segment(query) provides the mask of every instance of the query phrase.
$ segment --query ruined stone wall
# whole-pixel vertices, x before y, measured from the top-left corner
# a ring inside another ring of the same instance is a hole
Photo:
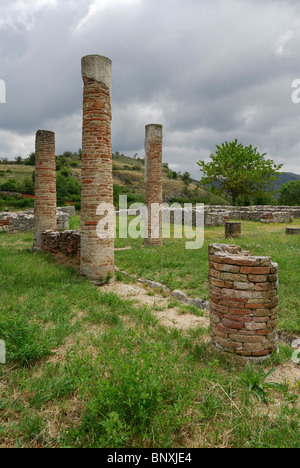
[[[29,232],[34,230],[34,210],[28,210],[23,212],[0,212],[0,232],[3,231],[8,233]],[[57,221],[56,226],[58,231],[69,229],[69,214],[58,211],[56,217]]]
[[[213,214],[218,213],[227,212],[230,219],[235,220],[250,220],[259,221],[265,217],[265,216],[273,214],[273,218],[272,222],[290,222],[291,216],[296,219],[300,219],[300,207],[276,206],[256,206],[244,207],[222,206],[206,206],[205,210]]]
[[[91,279],[103,279],[114,275],[114,240],[113,235],[101,240],[97,233],[97,225],[104,215],[96,212],[99,204],[109,204],[113,206],[112,150],[111,145],[111,62],[108,58],[96,55],[82,58],[82,76],[84,84],[83,97],[82,159],[82,182],[81,205],[81,273]],[[114,217],[109,221],[113,230]]]
[[[145,170],[146,192],[146,205],[148,209],[147,231],[147,235],[145,239],[145,246],[158,246],[162,245],[162,214],[161,210],[155,210],[155,208],[162,204],[162,125],[154,124],[146,125],[145,146]],[[153,217],[154,212],[158,215]]]
[[[62,207],[56,208],[60,211],[64,213],[66,213],[70,216],[74,216],[76,215],[76,211],[74,206],[65,206],[67,207]]]
[[[272,262],[270,257],[256,257],[234,245],[211,244],[209,248],[209,256],[210,268],[209,272],[210,296],[211,339],[216,347],[225,351],[253,358],[262,358],[269,355],[278,348],[278,269],[278,265]]]
[[[261,221],[263,223],[292,223],[294,218],[292,212],[286,211],[281,211],[277,212],[270,212],[266,214],[263,214]]]
[[[67,230],[63,232],[49,231],[45,231],[42,235],[42,250],[48,252],[55,254],[59,254],[60,253],[66,256],[75,258],[78,264],[80,263],[81,232],[77,230]]]

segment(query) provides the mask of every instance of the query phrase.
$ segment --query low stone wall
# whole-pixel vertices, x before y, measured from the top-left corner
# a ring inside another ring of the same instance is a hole
[[[72,257],[76,259],[78,264],[80,263],[81,232],[77,230],[67,230],[63,232],[50,231],[46,231],[42,233],[42,250],[48,252],[55,254],[59,254],[60,253],[68,257]]]
[[[223,206],[206,206],[205,209],[212,213],[228,213],[230,219],[240,221],[244,220],[247,221],[259,221],[267,215],[273,214],[274,220],[270,222],[281,222],[285,223],[292,222],[289,220],[292,214],[294,219],[300,219],[300,207],[278,206],[257,206],[245,207]]]
[[[66,213],[70,216],[75,216],[76,214],[75,206],[67,206],[65,207],[60,207],[56,208],[61,212]]]
[[[212,206],[208,205],[204,207],[204,227],[215,227],[226,224],[224,223],[230,219],[234,221],[255,221],[279,223],[292,223],[294,218],[300,218],[300,207],[261,206],[245,207],[219,206]],[[182,223],[184,222],[184,216],[191,213],[192,221],[192,225],[196,227],[197,209],[195,208],[190,209],[177,207],[169,207],[167,208],[163,208],[163,222],[167,222],[170,219],[171,224]],[[143,210],[123,210],[116,213],[118,217],[127,214],[133,216],[141,213],[142,219],[145,219],[145,214],[143,214]]]
[[[235,245],[211,244],[209,250],[210,271],[209,275],[210,289],[210,298],[211,338],[214,345],[219,349],[254,359],[265,358],[278,348],[278,265],[271,262],[270,257],[254,257],[248,252]]]
[[[271,212],[263,215],[261,219],[262,224],[263,223],[292,223],[294,218],[293,213],[284,211],[279,211],[281,212]]]
[[[34,227],[34,210],[28,210],[23,212],[0,212],[0,231],[9,233],[26,232],[33,231]],[[60,211],[57,211],[57,230],[64,230],[69,229],[69,215]]]

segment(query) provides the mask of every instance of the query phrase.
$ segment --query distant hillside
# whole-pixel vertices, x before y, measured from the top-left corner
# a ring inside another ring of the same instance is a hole
[[[172,170],[168,167],[168,163],[163,163],[163,198],[166,203],[177,201],[180,202],[189,201],[194,203],[199,202],[203,202],[207,204],[218,204],[222,205],[228,203],[224,198],[213,195],[204,187],[198,185],[195,181],[190,178],[188,173],[180,174]],[[144,198],[145,194],[145,172],[144,159],[140,158],[133,158],[115,153],[113,156],[113,170],[114,184],[134,192]]]
[[[286,183],[292,181],[300,180],[300,175],[288,172],[284,172],[286,173],[282,173],[279,178],[275,183],[274,181],[274,190],[279,191],[281,186]]]
[[[163,163],[163,198],[165,202],[170,203],[178,202],[181,203],[200,203],[222,205],[229,205],[228,201],[209,192],[206,188],[190,178],[189,173],[180,174],[172,170],[168,167],[168,163]],[[116,152],[113,156],[114,201],[117,205],[119,194],[128,194],[128,203],[139,202],[144,202],[145,198],[145,170],[144,159],[136,157],[132,158]],[[24,186],[32,181],[33,165],[25,165],[19,162],[19,164],[10,162],[0,164],[0,188],[5,187],[8,182],[13,183],[14,181],[19,190],[11,190],[23,193],[29,193],[24,191]],[[65,152],[64,154],[56,157],[57,169],[68,167],[73,178],[80,182],[81,176],[81,161],[78,153]],[[73,197],[67,199],[73,201]]]

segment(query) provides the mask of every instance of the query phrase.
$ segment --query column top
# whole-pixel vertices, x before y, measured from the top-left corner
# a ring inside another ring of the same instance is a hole
[[[81,69],[82,77],[89,78],[101,83],[104,83],[109,89],[111,92],[112,68],[112,63],[110,59],[104,56],[96,55],[90,55],[84,56],[81,60]]]
[[[145,128],[146,140],[154,138],[158,138],[162,139],[163,131],[163,126],[160,124],[149,124],[145,126]]]
[[[55,132],[47,130],[38,130],[36,133],[36,135],[41,135],[45,134],[46,136],[48,133],[49,137],[51,135],[55,135]]]
[[[161,124],[150,124],[146,125],[146,128],[150,127],[154,127],[163,128],[163,125]]]

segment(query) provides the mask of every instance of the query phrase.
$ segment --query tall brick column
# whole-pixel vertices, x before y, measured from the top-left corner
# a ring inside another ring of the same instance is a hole
[[[114,241],[113,237],[102,239],[98,237],[96,228],[103,215],[97,215],[97,207],[102,203],[109,203],[113,207],[112,149],[111,144],[111,60],[105,57],[96,55],[91,55],[82,58],[82,76],[84,84],[83,99],[82,160],[82,186],[81,209],[81,257],[80,266],[82,274],[94,280],[104,280],[114,275]]]
[[[148,211],[148,224],[147,231],[148,237],[145,237],[145,246],[162,246],[162,213],[158,206],[162,204],[162,147],[163,129],[162,125],[156,124],[151,124],[146,126],[145,139],[145,169],[146,191],[146,203]]]
[[[56,213],[57,209],[56,192],[56,171],[55,148],[55,135],[52,131],[39,130],[36,134],[35,163],[35,193],[34,214],[34,250],[41,250],[42,246],[42,232],[48,230],[57,230],[57,217]]]

